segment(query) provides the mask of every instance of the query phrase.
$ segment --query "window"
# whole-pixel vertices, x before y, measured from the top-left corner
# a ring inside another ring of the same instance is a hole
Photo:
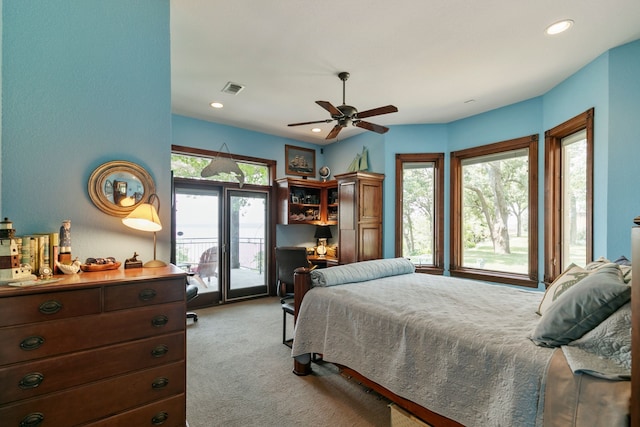
[[[584,265],[592,260],[592,240],[593,222],[592,218],[593,190],[593,114],[595,110],[591,109],[545,132],[545,272],[544,281],[549,284],[572,263]]]
[[[234,183],[238,181],[234,173],[223,173],[210,177],[202,178],[200,174],[203,169],[217,156],[230,157],[227,153],[176,146],[172,146],[171,167],[175,178],[205,179],[222,182],[227,182]],[[244,175],[244,183],[258,185],[267,186],[271,185],[271,180],[270,173],[271,169],[275,170],[275,162],[238,155],[233,155],[232,157]]]
[[[537,155],[537,135],[529,136],[451,153],[451,275],[533,287],[538,287],[537,260]]]
[[[396,239],[395,246],[396,256],[409,258],[416,266],[416,271],[442,274],[443,268],[443,212],[444,153],[435,154],[396,154]]]

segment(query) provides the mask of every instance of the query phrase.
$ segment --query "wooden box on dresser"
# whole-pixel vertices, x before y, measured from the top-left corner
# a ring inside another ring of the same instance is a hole
[[[335,175],[338,185],[339,210],[338,214],[339,242],[339,263],[344,264],[382,258],[382,230],[383,174],[368,172],[353,172]]]
[[[176,266],[158,268],[124,269],[59,276],[62,280],[54,283],[25,287],[0,286],[0,418],[3,426],[136,426],[186,426],[186,332],[185,273]]]

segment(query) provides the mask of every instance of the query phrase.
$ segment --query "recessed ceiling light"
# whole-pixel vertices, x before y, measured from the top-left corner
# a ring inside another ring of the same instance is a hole
[[[545,33],[548,35],[555,35],[563,32],[567,30],[573,25],[574,21],[569,19],[566,19],[552,24],[546,28]]]
[[[214,102],[216,101],[212,102],[211,101],[210,105],[213,109],[214,108],[218,109],[223,108],[223,104],[219,102]]]
[[[312,128],[311,131],[315,133],[317,133],[321,132],[321,129],[319,128]]]

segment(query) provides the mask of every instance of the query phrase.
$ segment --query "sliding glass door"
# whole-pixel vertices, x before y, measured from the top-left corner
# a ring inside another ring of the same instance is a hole
[[[268,191],[255,191],[235,190],[227,189],[226,194],[226,213],[228,234],[225,239],[228,249],[225,253],[226,270],[230,273],[226,282],[224,299],[228,300],[268,294],[266,266],[268,262],[268,221]]]
[[[175,219],[174,252],[175,264],[191,273],[190,282],[198,285],[199,291],[197,306],[213,305],[223,302],[268,294],[267,266],[268,262],[268,217],[269,191],[229,189],[212,183],[202,183],[191,184],[176,180],[174,184],[175,203],[174,208]]]
[[[199,188],[182,187],[175,185],[175,234],[174,238],[175,264],[191,273],[190,282],[198,285],[198,306],[218,304],[222,299],[220,288],[221,272],[219,266],[221,240],[220,201],[221,203],[220,189],[215,187]]]

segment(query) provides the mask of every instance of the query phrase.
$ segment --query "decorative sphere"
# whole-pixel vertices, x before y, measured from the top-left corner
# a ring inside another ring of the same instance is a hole
[[[331,173],[330,169],[326,166],[322,166],[319,170],[319,173],[320,177],[325,178],[329,177],[330,173]]]

